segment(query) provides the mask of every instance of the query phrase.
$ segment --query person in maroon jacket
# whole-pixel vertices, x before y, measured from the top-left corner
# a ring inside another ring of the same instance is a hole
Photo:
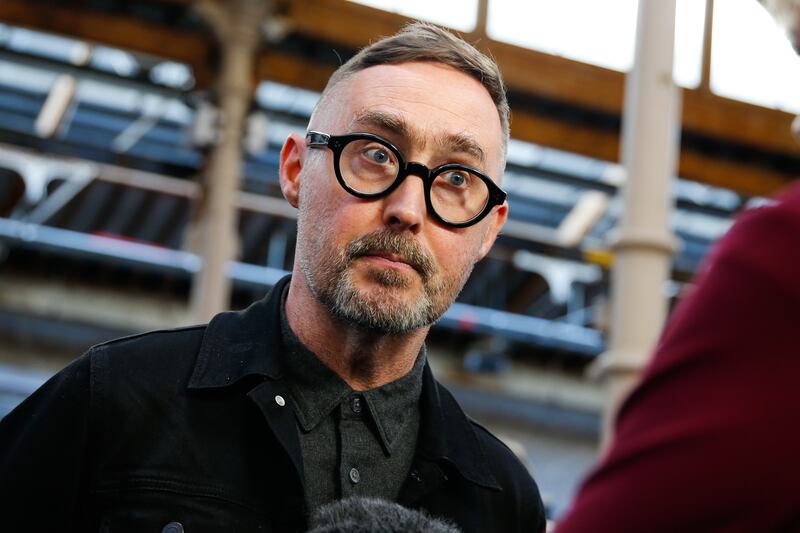
[[[777,202],[744,212],[730,232],[717,244],[690,295],[678,306],[639,385],[622,406],[617,419],[615,437],[610,449],[582,486],[571,509],[556,528],[557,533],[579,532],[800,531],[800,184],[789,189]]]

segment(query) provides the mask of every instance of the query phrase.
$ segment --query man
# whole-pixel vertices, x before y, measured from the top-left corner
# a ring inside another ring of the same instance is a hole
[[[378,497],[449,520],[463,531],[542,531],[545,523],[537,486],[511,452],[487,431],[466,417],[448,392],[434,380],[425,359],[424,339],[430,326],[455,299],[475,263],[487,253],[507,216],[506,196],[499,188],[508,136],[508,107],[497,66],[466,43],[433,25],[416,24],[363,50],[333,75],[310,121],[308,135],[290,135],[281,152],[280,181],[285,198],[300,211],[294,273],[276,285],[267,297],[241,313],[221,313],[206,326],[145,334],[96,346],[45,385],[5,419],[0,427],[1,516],[21,530],[186,531],[297,531],[305,528],[307,516],[326,503],[348,496]]]

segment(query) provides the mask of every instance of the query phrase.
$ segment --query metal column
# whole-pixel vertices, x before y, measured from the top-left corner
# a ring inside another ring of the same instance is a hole
[[[670,184],[675,173],[679,146],[681,93],[672,80],[676,0],[640,0],[636,36],[636,50],[633,70],[627,75],[622,133],[621,159],[628,175],[624,189],[624,209],[612,246],[615,256],[612,278],[612,320],[608,351],[599,359],[598,368],[606,389],[603,432],[603,445],[607,444],[611,435],[614,416],[621,401],[636,382],[654,347],[663,325],[667,310],[667,301],[664,290],[665,282],[669,277],[675,240],[669,228],[672,202]]]
[[[220,70],[216,86],[221,118],[218,140],[209,157],[205,177],[205,195],[201,200],[198,233],[198,253],[202,260],[202,267],[193,281],[190,305],[193,321],[204,322],[220,311],[228,309],[231,285],[227,270],[228,263],[237,257],[239,243],[235,199],[239,189],[241,166],[243,129],[246,115],[251,102],[254,84],[253,67],[258,45],[261,25],[265,17],[267,1],[259,0],[243,0],[217,1],[209,0],[198,3],[197,7],[214,31],[220,46]]]

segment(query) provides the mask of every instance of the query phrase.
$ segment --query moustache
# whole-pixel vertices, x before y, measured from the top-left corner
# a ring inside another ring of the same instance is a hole
[[[426,282],[437,270],[434,261],[428,252],[416,241],[412,238],[386,230],[380,230],[365,235],[348,243],[346,250],[347,259],[351,261],[359,257],[384,253],[394,254],[400,257],[402,261],[413,267]]]

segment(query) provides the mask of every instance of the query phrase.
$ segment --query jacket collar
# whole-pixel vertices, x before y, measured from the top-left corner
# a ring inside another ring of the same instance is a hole
[[[188,385],[188,389],[207,389],[228,387],[248,376],[257,375],[279,380],[282,374],[281,357],[266,357],[267,353],[276,351],[281,346],[280,321],[281,293],[290,280],[290,275],[280,280],[264,298],[240,312],[226,312],[216,315],[207,326],[193,372]]]
[[[439,384],[433,376],[430,366],[426,363],[423,374],[422,393],[420,399],[421,421],[418,444],[418,454],[423,458],[439,463],[446,463],[455,468],[464,479],[478,485],[495,490],[502,490],[497,480],[488,467],[489,464],[472,423],[464,413],[449,391]]]
[[[280,280],[266,296],[243,311],[222,313],[214,317],[206,329],[194,369],[188,385],[188,389],[209,389],[229,387],[249,376],[261,376],[279,380],[282,376],[281,358],[275,352],[281,349],[280,308],[283,289],[290,281],[290,275]],[[418,453],[422,458],[439,463],[447,463],[457,470],[464,479],[487,488],[501,490],[495,477],[488,468],[488,463],[472,424],[450,393],[434,379],[430,366],[426,362],[423,371],[420,404],[421,419],[418,441]]]

